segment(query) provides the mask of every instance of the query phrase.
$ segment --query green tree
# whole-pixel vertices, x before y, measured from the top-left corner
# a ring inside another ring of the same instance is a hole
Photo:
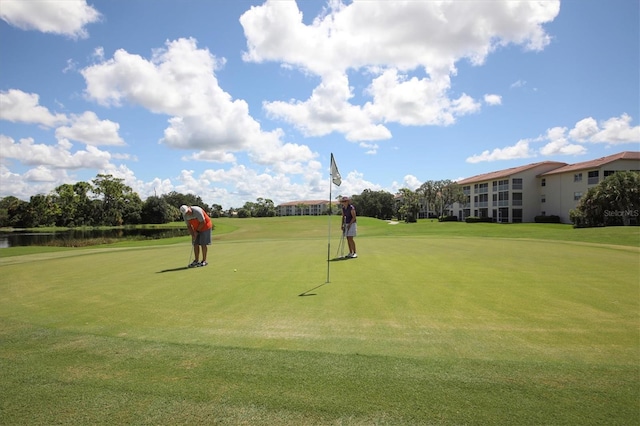
[[[466,199],[462,186],[453,181],[449,180],[440,181],[439,201],[441,210],[440,211],[440,217],[444,216],[447,211],[451,208],[454,203],[464,203]]]
[[[181,214],[178,209],[181,205],[198,206],[202,208],[207,212],[211,211],[210,210],[209,206],[205,203],[203,201],[200,197],[193,194],[184,194],[174,191],[170,192],[161,196],[168,204],[175,207],[176,216],[172,220],[182,220]]]
[[[54,226],[59,213],[59,208],[52,195],[37,194],[31,197],[23,217],[24,225],[27,227]]]
[[[64,184],[56,187],[52,195],[58,207],[58,215],[56,221],[56,225],[61,226],[68,226],[70,227],[91,225],[93,221],[92,201],[89,197],[89,193],[92,192],[92,185],[86,182],[78,182],[72,185],[70,184]]]
[[[399,218],[404,219],[405,222],[416,222],[417,220],[420,209],[420,196],[418,193],[407,188],[400,189],[400,193],[402,196],[402,200],[400,206],[398,210]]]
[[[75,226],[88,226],[93,225],[94,207],[93,200],[89,197],[89,193],[93,193],[93,189],[90,183],[82,181],[73,184],[75,209],[75,214],[73,217],[73,222]]]
[[[588,227],[612,225],[629,225],[633,223],[638,223],[640,211],[640,172],[621,171],[607,177],[597,185],[591,188],[583,195],[575,209],[570,211],[570,218],[576,227]]]
[[[171,222],[174,218],[174,212],[171,207],[166,201],[165,199],[157,196],[150,196],[144,201],[142,209],[142,222],[150,224],[159,224]]]
[[[444,216],[455,202],[459,202],[464,203],[466,198],[463,191],[462,187],[455,182],[450,180],[443,180],[435,181],[431,180],[423,183],[416,191],[419,195],[425,207],[428,212],[432,211],[439,216]]]
[[[255,217],[274,217],[276,214],[276,209],[274,203],[271,199],[266,199],[259,197],[261,198],[257,198],[257,201],[255,205]]]
[[[217,204],[212,204],[211,207],[210,213],[210,217],[216,217],[214,218],[221,217],[223,214],[223,208],[221,205]]]
[[[93,191],[101,198],[100,215],[102,225],[118,226],[125,223],[125,219],[130,220],[135,218],[136,212],[141,211],[141,200],[138,207],[136,205],[139,199],[138,195],[133,196],[132,188],[122,182],[125,180],[121,178],[116,178],[109,174],[98,174],[96,178],[92,181],[94,186]],[[128,223],[138,223],[134,221]]]
[[[21,200],[14,196],[8,196],[0,199],[0,217],[2,220],[0,226],[5,227],[21,228],[26,226],[25,225],[23,216],[28,206],[28,202]]]
[[[439,190],[437,182],[432,180],[430,180],[423,183],[416,191],[421,199],[424,206],[428,214],[432,211],[437,211],[437,199]]]
[[[394,215],[394,195],[385,191],[373,191],[369,189],[366,189],[359,195],[352,196],[352,203],[357,206],[357,214],[361,216],[372,217],[385,220],[391,219]]]
[[[142,221],[142,213],[143,203],[140,197],[136,192],[130,191],[123,196],[121,207],[122,214],[123,224],[140,224]]]

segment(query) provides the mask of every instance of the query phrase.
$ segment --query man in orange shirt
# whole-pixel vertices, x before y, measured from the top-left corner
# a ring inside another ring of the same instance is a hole
[[[208,245],[211,245],[211,237],[212,223],[210,218],[207,214],[201,207],[182,205],[180,211],[192,237],[192,242],[194,247],[195,259],[188,267],[197,267],[208,266],[207,257]],[[202,262],[199,262],[200,249],[202,249]]]

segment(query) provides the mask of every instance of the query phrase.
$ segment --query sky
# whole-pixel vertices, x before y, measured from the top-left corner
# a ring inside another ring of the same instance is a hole
[[[624,151],[640,151],[640,8],[638,0],[412,0],[406,1],[348,0],[2,0],[0,7],[0,197],[15,196],[26,201],[34,194],[48,194],[61,184],[92,180],[100,173],[120,178],[144,199],[173,191],[198,195],[205,203],[237,208],[261,198],[280,203],[358,194],[365,190],[396,192],[401,188],[417,189],[424,181],[463,178],[540,161],[581,162]],[[331,152],[343,179],[340,187],[330,184]]]

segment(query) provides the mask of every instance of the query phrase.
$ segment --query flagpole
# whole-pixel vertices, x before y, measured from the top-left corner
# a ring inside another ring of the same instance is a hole
[[[340,186],[342,181],[341,177],[334,159],[333,153],[331,153],[330,175],[329,190],[329,210],[328,241],[327,264],[327,276],[326,283],[330,283],[330,250],[331,252],[330,244],[331,236],[332,202],[332,184],[337,184],[335,185]]]
[[[329,211],[328,216],[329,220],[328,225],[328,240],[327,263],[327,274],[326,283],[330,283],[330,255],[331,247],[330,249],[331,234],[332,204],[331,202],[332,178],[330,173],[329,182]]]

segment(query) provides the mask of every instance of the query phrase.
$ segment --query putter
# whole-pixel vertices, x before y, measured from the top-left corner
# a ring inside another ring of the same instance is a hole
[[[191,244],[190,250],[188,263],[187,266],[190,266],[193,252],[193,244]]]
[[[342,230],[342,234],[341,239],[339,244],[338,249],[336,253],[336,257],[338,257],[338,252],[340,253],[340,257],[338,258],[344,258],[344,243],[346,231],[346,228]],[[344,226],[344,222],[343,220],[343,224]]]

